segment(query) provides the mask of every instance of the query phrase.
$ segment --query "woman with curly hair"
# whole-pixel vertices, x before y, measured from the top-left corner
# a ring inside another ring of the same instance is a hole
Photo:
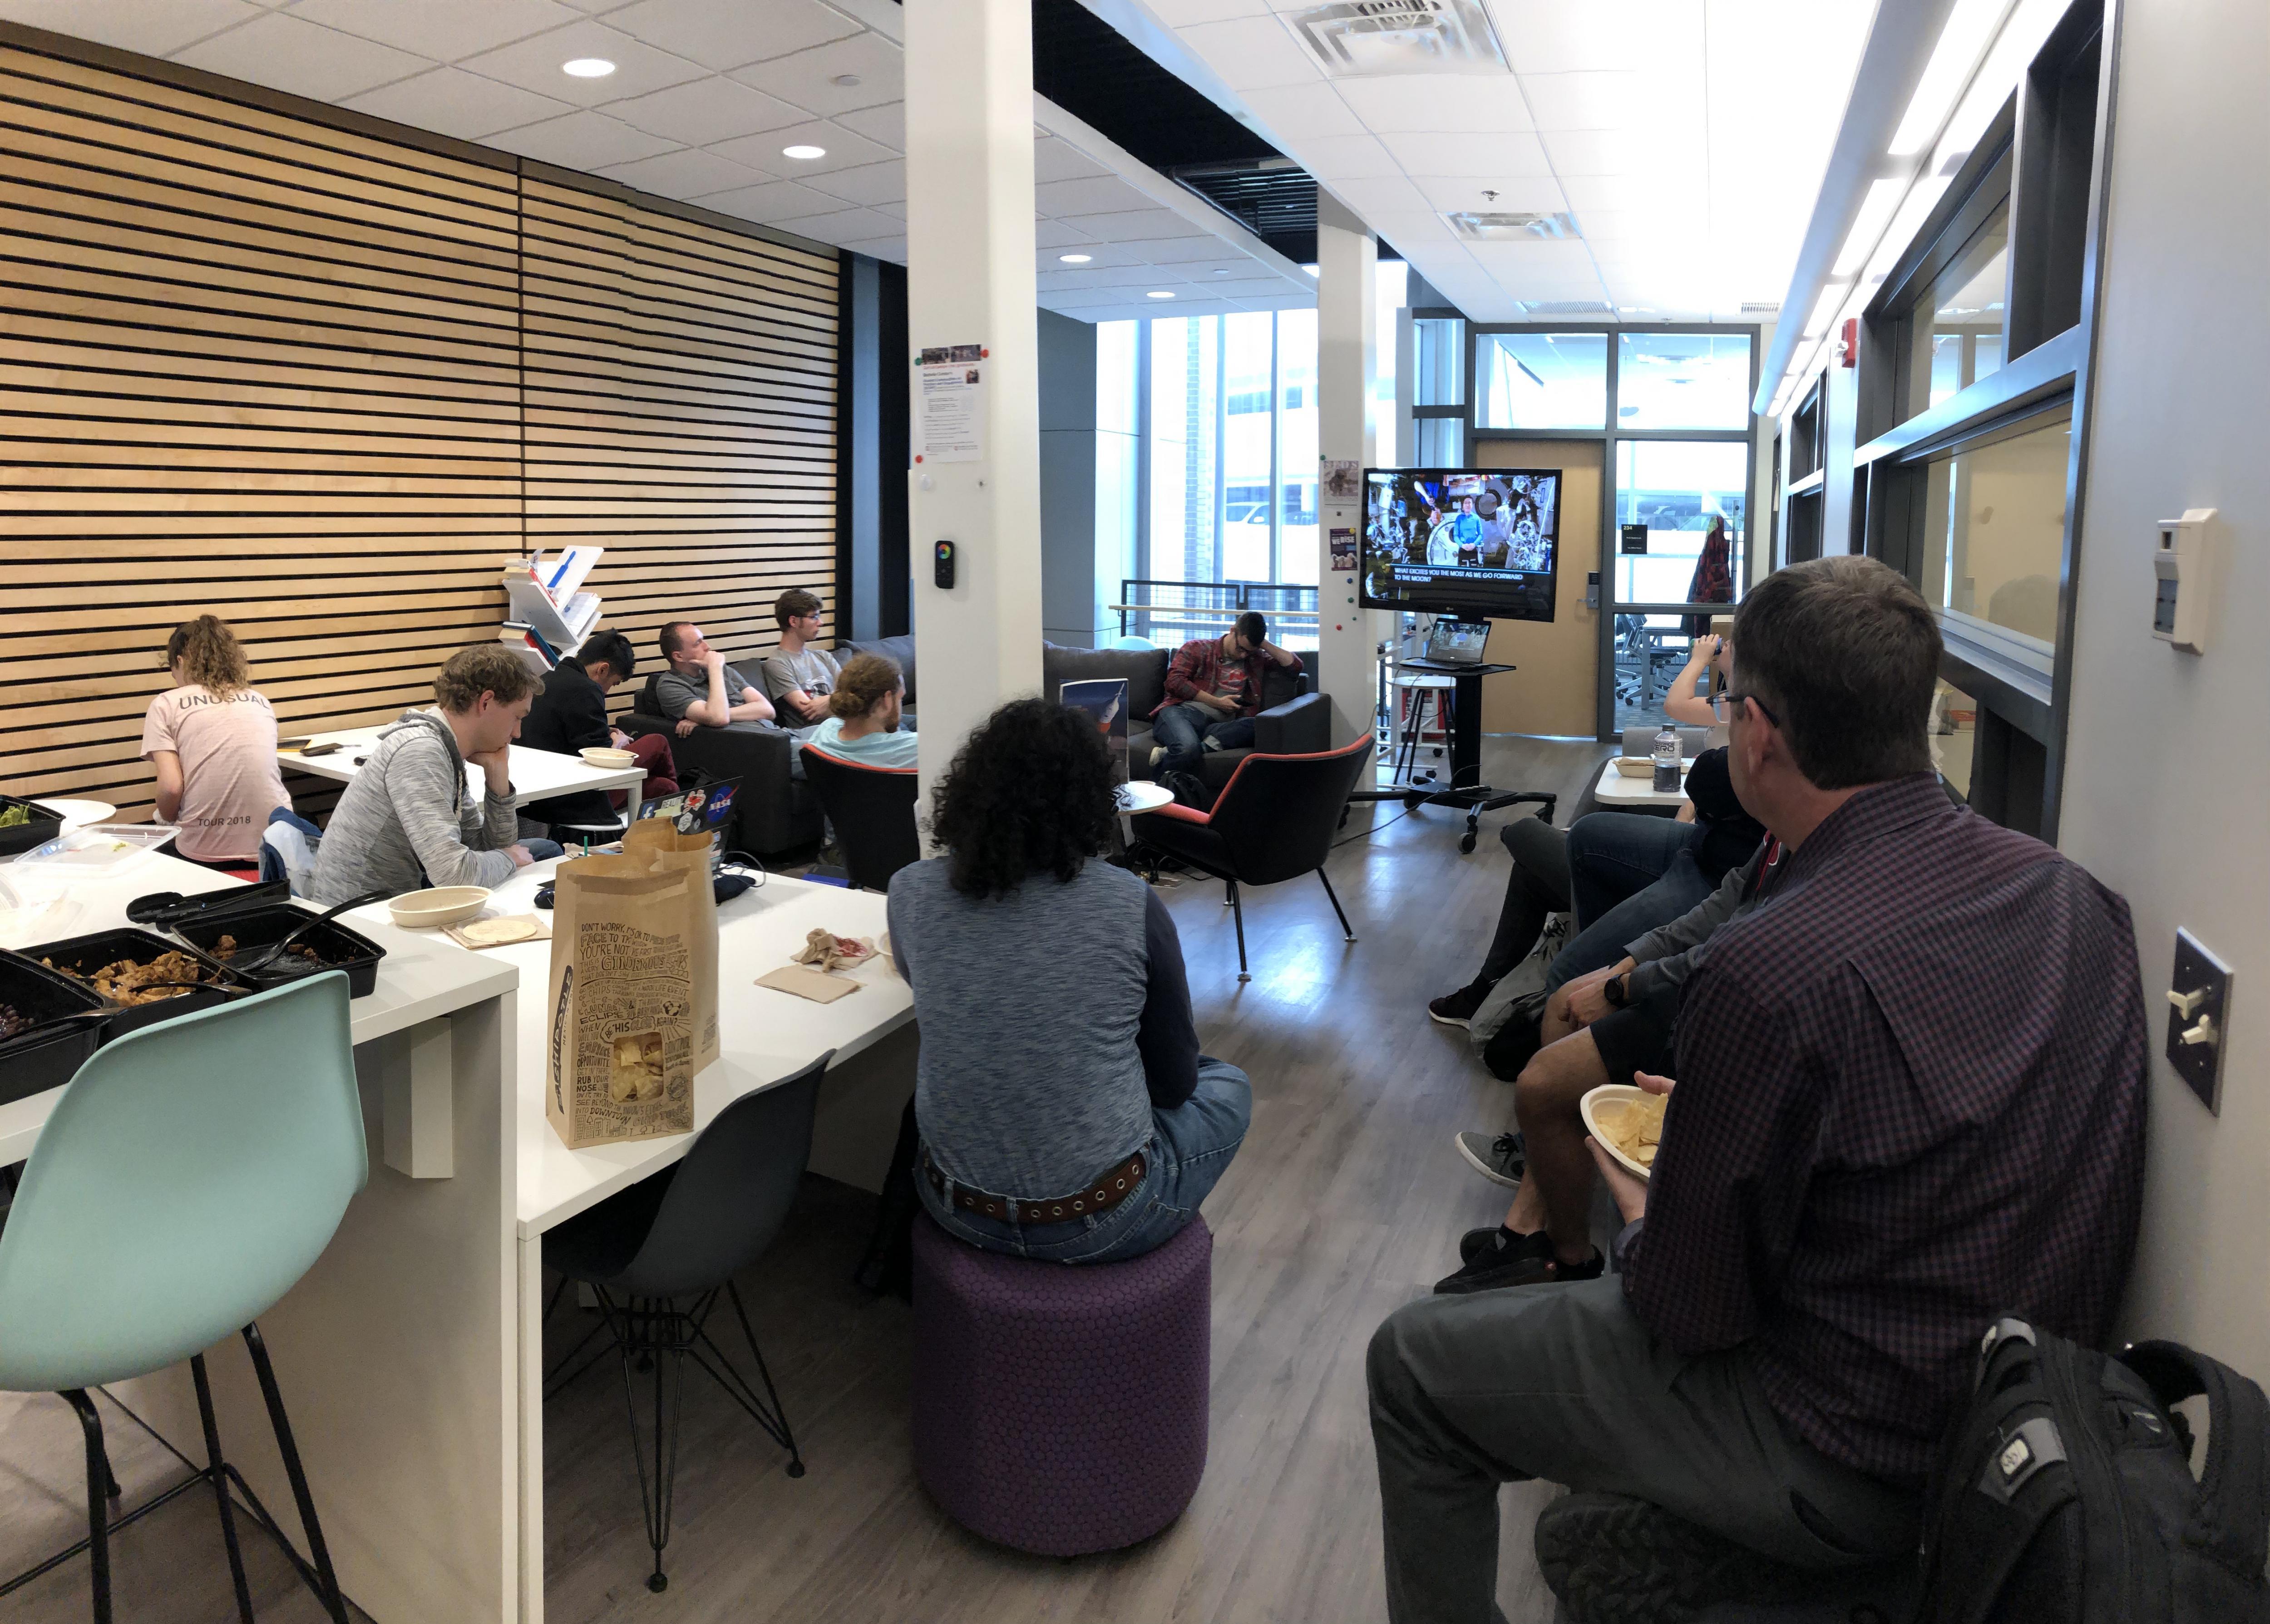
[[[208,867],[256,869],[263,832],[273,810],[292,805],[283,787],[277,753],[278,725],[269,700],[251,687],[245,654],[227,624],[209,613],[181,625],[170,636],[164,658],[173,686],[152,699],[147,709],[139,753],[153,764],[158,818],[181,827],[174,845],[178,855]]]
[[[1134,873],[1095,859],[1111,835],[1116,804],[1110,760],[1087,714],[1038,697],[1005,704],[972,733],[934,792],[931,831],[945,854],[899,871],[889,886],[892,953],[912,989],[922,1035],[915,1107],[923,1143],[915,1181],[919,1199],[946,1232],[987,1250],[1065,1263],[1116,1262],[1159,1247],[1187,1222],[1235,1154],[1250,1117],[1251,1087],[1239,1069],[1200,1054],[1177,934],[1159,897]]]

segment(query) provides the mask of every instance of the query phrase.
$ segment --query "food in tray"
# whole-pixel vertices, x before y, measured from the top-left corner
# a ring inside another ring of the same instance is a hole
[[[107,999],[124,1005],[135,1005],[174,997],[189,990],[182,983],[218,983],[218,979],[204,963],[180,951],[168,951],[145,963],[130,959],[116,960],[88,975],[42,958],[42,966],[89,985]]]
[[[1603,1106],[1599,1116],[1616,1150],[1643,1167],[1651,1168],[1660,1143],[1668,1095],[1651,1095],[1643,1100]]]
[[[0,1004],[0,1040],[11,1038],[34,1024],[30,1019],[22,1015],[11,1005]]]
[[[30,808],[25,805],[16,805],[0,810],[0,827],[17,827],[27,824],[30,820]]]
[[[288,945],[282,954],[267,968],[273,968],[285,958],[296,957],[303,960],[311,967],[323,968],[328,963],[315,948],[304,940]],[[233,934],[223,934],[211,951],[212,956],[225,963],[233,961],[241,948]]]

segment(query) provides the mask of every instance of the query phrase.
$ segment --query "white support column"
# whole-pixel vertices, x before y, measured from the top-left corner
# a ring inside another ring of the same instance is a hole
[[[1318,323],[1319,444],[1321,458],[1367,464],[1372,443],[1369,416],[1377,344],[1375,283],[1376,241],[1361,222],[1326,194],[1318,200]],[[1373,615],[1359,607],[1356,573],[1331,569],[1330,536],[1333,528],[1361,529],[1364,510],[1361,501],[1334,504],[1319,485],[1319,668],[1321,686],[1331,698],[1333,744],[1345,744],[1369,730],[1375,712],[1376,682]]]
[[[918,462],[909,475],[914,620],[919,641],[920,775],[924,799],[969,730],[1004,700],[1040,690],[1042,627],[1033,100],[1029,0],[908,0],[904,7],[909,266],[909,368],[925,347],[983,345],[981,453],[974,462]],[[949,590],[933,585],[935,543],[956,544],[956,581]],[[914,450],[924,451],[922,380],[916,372]]]

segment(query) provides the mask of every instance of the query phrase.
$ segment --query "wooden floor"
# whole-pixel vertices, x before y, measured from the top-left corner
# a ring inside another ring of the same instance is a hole
[[[909,1447],[909,1311],[899,1301],[870,1300],[849,1281],[868,1235],[872,1198],[812,1178],[781,1242],[741,1283],[811,1471],[790,1481],[781,1453],[714,1389],[690,1381],[666,1593],[652,1596],[619,1379],[604,1364],[546,1409],[547,1616],[557,1624],[905,1620],[928,1624],[1199,1620],[1320,1624],[1384,1619],[1377,1496],[1364,1398],[1362,1353],[1379,1320],[1455,1265],[1456,1235],[1502,1213],[1504,1192],[1473,1175],[1450,1147],[1457,1129],[1507,1125],[1510,1099],[1470,1057],[1464,1033],[1427,1020],[1425,999],[1464,983],[1479,964],[1509,862],[1495,838],[1461,857],[1462,813],[1358,808],[1330,871],[1361,940],[1343,943],[1321,886],[1304,881],[1250,894],[1245,921],[1256,979],[1241,987],[1230,917],[1218,886],[1191,881],[1166,893],[1182,935],[1203,1042],[1252,1077],[1256,1100],[1251,1134],[1205,1211],[1215,1234],[1212,1454],[1196,1501],[1174,1528],[1134,1550],[1071,1562],[1029,1558],[989,1546],[945,1519],[914,1482]],[[0,1568],[11,1572],[76,1534],[81,1483],[77,1425],[59,1399],[0,1395]],[[187,1624],[234,1617],[211,1502],[189,1495],[115,1541],[122,1619]],[[1591,745],[1489,738],[1483,765],[1496,786],[1559,790],[1564,824],[1607,749]],[[1542,1624],[1553,1614],[1528,1550],[1540,1487],[1508,1490],[1500,1601],[1513,1624]],[[0,1604],[0,1617],[29,1624],[86,1617],[83,1561]],[[271,1549],[249,1539],[264,1621],[320,1618]],[[117,1459],[130,1500],[172,1478],[157,1446],[129,1439]],[[551,1331],[564,1347],[585,1316],[563,1306]]]

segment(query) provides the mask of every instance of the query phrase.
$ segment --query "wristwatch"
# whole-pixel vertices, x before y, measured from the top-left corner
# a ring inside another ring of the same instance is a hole
[[[1611,1007],[1620,1009],[1626,1007],[1628,995],[1628,976],[1613,976],[1603,984],[1603,996]]]

